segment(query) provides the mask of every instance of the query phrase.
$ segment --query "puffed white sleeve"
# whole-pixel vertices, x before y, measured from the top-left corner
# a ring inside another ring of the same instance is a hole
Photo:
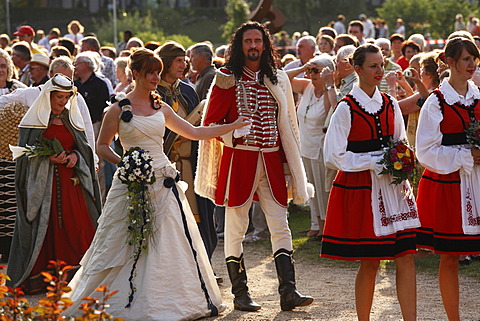
[[[4,95],[0,95],[0,108],[2,108],[7,104],[14,102],[18,102],[28,106],[30,107],[32,105],[29,105],[27,99],[27,95],[26,93],[28,88],[19,88],[11,93]]]
[[[351,120],[350,109],[347,103],[342,101],[338,105],[332,117],[331,122],[326,134],[324,146],[324,153],[325,165],[330,168],[347,172],[355,172],[367,170],[373,170],[378,174],[384,166],[377,164],[382,158],[382,155],[374,155],[367,153],[355,153],[347,150],[347,140],[350,132],[351,124]]]
[[[441,109],[437,96],[433,94],[428,97],[423,106],[420,113],[416,138],[416,147],[417,157],[420,163],[426,168],[434,172],[441,174],[449,174],[463,168],[469,173],[474,165],[474,160],[470,149],[459,145],[451,146],[447,146],[441,145],[443,135],[440,130],[440,124],[443,119],[443,115]]]
[[[394,130],[394,137],[393,135],[394,140],[407,140],[407,137],[404,122],[403,116],[397,100],[396,99],[392,99],[393,104],[394,108],[394,123],[395,121]]]
[[[84,99],[82,95],[81,94],[77,94],[77,105],[84,121],[85,125],[85,133],[87,137],[87,140],[93,152],[95,165],[97,166],[99,160],[95,150],[95,137],[92,123],[90,114],[88,108]]]

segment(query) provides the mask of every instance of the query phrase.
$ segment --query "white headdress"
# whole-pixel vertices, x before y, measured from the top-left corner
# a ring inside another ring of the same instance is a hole
[[[47,128],[49,122],[51,111],[50,95],[52,91],[71,92],[73,93],[65,108],[69,110],[69,118],[71,123],[77,130],[84,131],[85,129],[85,125],[81,114],[77,105],[77,90],[71,79],[61,74],[56,74],[42,86],[40,95],[29,109],[21,121],[19,127],[28,128]]]

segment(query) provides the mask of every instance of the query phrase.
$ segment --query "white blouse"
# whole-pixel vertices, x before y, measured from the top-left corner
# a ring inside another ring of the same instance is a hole
[[[419,118],[416,140],[417,157],[420,163],[426,168],[434,172],[441,174],[448,174],[454,172],[463,168],[470,172],[474,165],[474,160],[470,148],[466,145],[443,146],[441,143],[443,136],[440,130],[440,124],[443,119],[443,115],[441,109],[437,96],[432,94],[428,98],[425,102],[421,110]],[[468,89],[465,96],[458,94],[446,78],[442,83],[439,88],[447,104],[452,105],[458,102],[466,106],[472,104],[475,99],[480,99],[480,93],[478,89],[472,81],[468,81]]]
[[[325,110],[324,101],[325,98],[323,94],[320,98],[315,97],[314,86],[310,83],[305,89],[297,110],[297,116],[299,128],[301,156],[311,159],[318,160],[324,143],[325,134],[323,130],[325,121],[327,114]]]
[[[350,108],[346,102],[340,102],[337,106],[333,116],[325,138],[324,153],[325,163],[327,167],[347,172],[356,172],[366,170],[372,170],[377,174],[381,172],[384,167],[377,163],[382,159],[383,151],[379,151],[366,153],[355,153],[347,150],[348,138],[351,127],[351,121]],[[355,98],[365,111],[373,115],[382,108],[383,101],[380,92],[377,87],[373,96],[369,97],[359,86],[355,85],[350,93]],[[401,139],[406,139],[406,134],[402,114],[397,101],[392,98],[394,110],[394,117],[395,121],[393,138],[396,140]]]

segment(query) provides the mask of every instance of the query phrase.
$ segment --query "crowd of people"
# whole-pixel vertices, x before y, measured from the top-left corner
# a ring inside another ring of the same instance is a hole
[[[312,304],[313,298],[296,291],[292,239],[287,217],[287,203],[309,204],[311,223],[306,235],[322,243],[320,256],[338,260],[361,261],[354,287],[358,320],[369,320],[379,260],[395,260],[398,299],[404,320],[416,320],[416,290],[414,256],[418,249],[440,254],[439,286],[448,320],[460,320],[458,266],[480,255],[480,198],[477,189],[480,183],[480,148],[467,142],[466,129],[480,120],[480,86],[479,53],[480,40],[475,32],[475,16],[465,25],[460,13],[444,49],[431,49],[422,34],[407,35],[401,18],[391,36],[383,19],[373,21],[363,14],[346,25],[342,14],[332,24],[320,28],[317,35],[295,33],[291,39],[285,30],[273,36],[263,24],[251,21],[239,27],[228,44],[215,49],[208,40],[186,48],[173,40],[162,43],[136,38],[131,30],[124,30],[124,40],[116,47],[102,47],[95,34],[87,34],[79,21],[71,21],[63,38],[57,27],[35,43],[35,30],[29,25],[19,27],[12,42],[8,35],[0,35],[0,118],[7,138],[0,146],[0,249],[1,259],[8,264],[9,285],[22,287],[31,294],[46,290],[41,272],[48,270],[48,260],[60,259],[75,267],[70,274],[73,304],[65,314],[76,315],[81,300],[103,283],[120,292],[110,300],[108,312],[128,320],[191,320],[220,313],[225,309],[218,286],[223,276],[214,274],[210,262],[219,237],[224,238],[225,258],[236,310],[257,311],[262,307],[249,294],[242,242],[270,238],[279,283],[280,309],[287,311]],[[153,159],[156,181],[148,187],[153,213],[153,237],[146,240],[149,250],[140,255],[127,240],[135,222],[129,222],[134,203],[116,170],[124,152],[135,146],[147,151]],[[392,184],[392,176],[384,172],[383,153],[391,141],[408,141],[418,156],[421,181]],[[26,150],[47,140],[63,147],[43,157]]]

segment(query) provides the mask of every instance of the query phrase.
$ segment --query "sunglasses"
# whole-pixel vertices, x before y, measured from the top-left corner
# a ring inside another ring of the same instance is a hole
[[[321,72],[319,69],[315,68],[310,68],[312,69],[308,69],[307,72],[308,73],[312,73],[317,74]]]

